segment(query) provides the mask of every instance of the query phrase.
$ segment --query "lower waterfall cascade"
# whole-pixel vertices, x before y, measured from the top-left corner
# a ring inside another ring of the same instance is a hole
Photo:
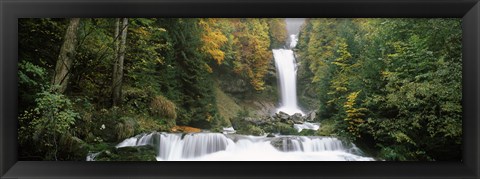
[[[292,135],[260,136],[243,135],[235,134],[236,130],[232,127],[225,127],[222,133],[201,132],[195,133],[176,133],[154,132],[146,134],[141,134],[124,140],[115,147],[119,148],[151,145],[155,149],[157,161],[371,161],[375,159],[366,157],[361,150],[352,143],[343,141],[335,137],[315,136],[296,136]],[[298,105],[297,99],[296,82],[297,64],[293,50],[298,42],[297,34],[289,34],[289,38],[284,49],[273,49],[272,51],[279,81],[279,87],[281,95],[281,101],[276,113],[283,112],[289,115],[305,115]],[[308,130],[319,130],[321,124],[308,122],[304,122],[292,124],[294,129],[300,132],[305,129]],[[87,161],[94,161],[98,153],[94,153],[87,156]]]
[[[116,148],[150,145],[154,147],[156,151],[158,161],[372,161],[375,159],[364,156],[363,152],[352,143],[345,142],[333,137],[309,136],[283,136],[281,135],[273,137],[259,136],[252,136],[233,134],[210,133],[206,132],[184,134],[180,133],[166,133],[155,132],[147,134],[142,134],[126,139],[117,145]],[[87,157],[87,160],[94,161],[97,154],[92,154]]]

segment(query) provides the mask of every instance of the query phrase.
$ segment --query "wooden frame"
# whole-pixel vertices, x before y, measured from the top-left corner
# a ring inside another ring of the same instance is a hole
[[[315,178],[415,178],[480,178],[480,142],[479,138],[480,124],[479,120],[480,112],[480,2],[476,0],[319,0],[179,0],[164,0],[160,1],[146,0],[141,1],[129,0],[87,0],[83,1],[73,0],[2,0],[0,4],[1,20],[0,103],[0,178],[117,178],[121,177],[130,178],[258,178],[298,178],[302,177]],[[47,161],[39,162],[17,161],[17,87],[18,83],[17,72],[18,39],[17,34],[18,18],[30,18],[32,17],[454,17],[463,18],[463,104],[464,109],[463,122],[464,137],[462,162],[290,162],[51,162]]]

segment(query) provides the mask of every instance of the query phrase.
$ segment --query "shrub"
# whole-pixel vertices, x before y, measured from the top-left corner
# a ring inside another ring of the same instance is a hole
[[[32,138],[34,142],[38,144],[38,149],[44,151],[45,151],[45,159],[50,160],[52,159],[57,160],[61,159],[59,155],[62,151],[62,147],[59,147],[60,137],[69,133],[72,125],[74,125],[79,116],[79,114],[73,111],[72,103],[67,97],[62,94],[46,91],[39,94],[34,111],[37,116],[29,124],[32,130]]]
[[[277,122],[273,124],[275,125],[267,126],[265,127],[265,131],[269,133],[278,133],[284,135],[294,135],[298,134],[297,130],[295,129],[289,124],[284,123],[280,122]]]
[[[161,117],[175,120],[177,117],[176,108],[175,104],[166,98],[162,96],[157,96],[151,101],[150,105],[150,109],[153,116],[154,115]]]
[[[298,135],[303,136],[314,136],[316,135],[316,131],[315,130],[305,129],[301,131]]]
[[[242,129],[236,132],[240,134],[251,135],[259,136],[263,134],[264,134],[264,132],[260,127],[253,125],[247,125],[246,128]]]

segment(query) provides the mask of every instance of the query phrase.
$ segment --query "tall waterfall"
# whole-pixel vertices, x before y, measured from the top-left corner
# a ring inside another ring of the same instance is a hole
[[[298,113],[303,114],[297,103],[296,78],[296,62],[293,51],[290,49],[274,49],[273,52],[276,67],[280,85],[279,84],[281,95],[281,106],[277,110],[277,112],[281,111],[291,115]],[[297,35],[293,33],[290,37],[288,47],[293,49],[297,43]]]
[[[362,156],[362,153],[354,144],[343,142],[336,138],[329,137],[309,136],[278,136],[274,137],[254,136],[249,136],[232,134],[210,133],[192,133],[188,134],[174,133],[161,133],[155,132],[153,133],[140,135],[125,140],[116,146],[117,148],[133,146],[151,145],[157,150],[157,161],[178,161],[182,160],[215,161],[275,161],[277,160],[286,161],[369,161],[374,159]],[[96,156],[88,156],[93,159]]]
[[[225,128],[226,133],[212,133],[206,132],[182,134],[183,133],[163,133],[155,132],[148,134],[142,134],[125,140],[116,146],[118,148],[134,146],[152,145],[156,151],[156,159],[159,161],[183,161],[187,160],[204,161],[370,161],[375,159],[369,157],[365,157],[361,151],[353,143],[342,141],[334,137],[310,136],[294,136],[288,135],[268,136],[252,136],[233,134],[231,133],[236,131],[232,128]],[[295,47],[297,43],[297,35],[299,26],[298,23],[295,27],[289,30],[290,37],[285,49],[274,49],[273,54],[275,59],[275,63],[280,84],[281,100],[280,108],[276,109],[292,115],[296,113],[304,114],[297,104],[296,79],[296,63],[293,51],[291,49]],[[294,124],[294,128],[300,132],[303,129],[319,130],[319,126],[312,123],[305,123],[303,124]],[[98,153],[88,155],[87,160],[94,161]]]

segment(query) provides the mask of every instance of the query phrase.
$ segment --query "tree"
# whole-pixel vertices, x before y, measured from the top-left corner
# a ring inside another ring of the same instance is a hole
[[[457,19],[308,19],[301,31],[297,48],[301,68],[310,71],[301,73],[303,79],[308,79],[303,84],[317,91],[320,117],[323,119],[337,121],[335,133],[342,136],[351,137],[364,146],[372,146],[378,153],[378,157],[390,160],[459,160],[461,156],[461,88],[461,22]]]
[[[121,25],[121,34],[120,45],[118,41],[115,44],[116,57],[117,57],[114,64],[113,77],[113,85],[112,83],[113,91],[112,89],[113,97],[113,106],[121,105],[122,99],[122,83],[123,77],[124,61],[126,45],[125,46],[126,42],[128,23],[128,18],[123,18],[123,21],[120,26],[119,19],[116,20],[116,24],[115,37],[117,39],[120,30],[119,29]]]
[[[80,19],[78,18],[71,18],[70,22],[66,31],[64,41],[60,51],[56,65],[54,77],[52,81],[52,89],[61,93],[64,93],[66,89],[73,60],[75,57],[75,48],[77,41],[77,35]]]
[[[236,37],[237,47],[239,52],[234,61],[234,71],[239,74],[241,74],[249,79],[252,87],[256,90],[260,91],[264,89],[265,82],[264,78],[266,74],[273,55],[270,50],[270,39],[268,31],[268,25],[265,19],[240,19],[235,22],[237,30],[234,33]]]
[[[212,58],[218,63],[216,64],[220,64],[224,61],[225,54],[221,49],[222,45],[226,44],[227,39],[225,35],[221,32],[219,27],[217,27],[217,22],[223,20],[221,19],[207,18],[209,19],[200,19],[199,23],[202,29],[203,29],[203,33],[202,37],[203,45],[201,49],[207,53]]]
[[[268,19],[269,30],[269,34],[271,43],[271,45],[270,45],[272,49],[276,48],[280,48],[284,46],[286,43],[288,37],[286,25],[286,22],[284,18],[272,18]]]

